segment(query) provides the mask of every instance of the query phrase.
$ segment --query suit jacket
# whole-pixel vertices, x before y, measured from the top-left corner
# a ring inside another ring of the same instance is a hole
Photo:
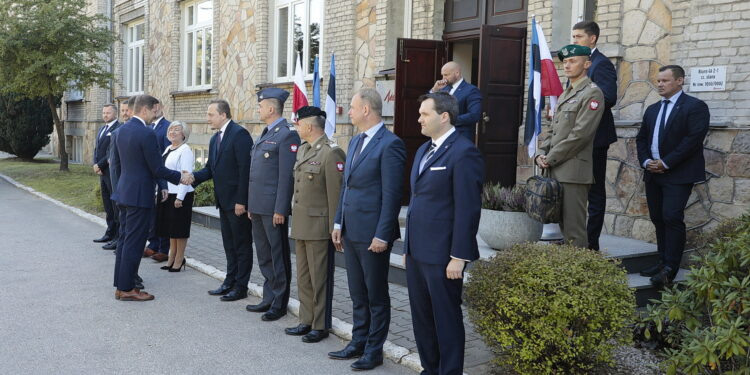
[[[159,122],[155,124],[154,130],[157,136],[157,140],[159,145],[160,151],[163,153],[165,149],[171,145],[171,142],[168,140],[167,135],[168,128],[171,123],[166,118],[162,117]]]
[[[97,138],[95,143],[94,158],[93,162],[99,167],[103,174],[103,178],[109,178],[109,149],[111,141],[111,134],[121,125],[116,120],[113,125],[108,130],[105,134],[101,134],[107,125],[103,125],[97,132]]]
[[[349,144],[349,152],[347,156],[341,195],[334,222],[342,226],[343,235],[355,242],[369,243],[376,237],[384,241],[391,242],[401,237],[398,221],[403,187],[403,180],[406,158],[406,150],[404,142],[383,126],[372,138],[353,163],[352,159],[362,134],[353,137]]]
[[[133,117],[118,129],[115,140],[116,148],[111,161],[113,169],[119,178],[117,182],[117,202],[121,205],[148,208],[155,207],[155,181],[160,178],[176,184],[180,182],[181,173],[167,169],[163,164],[155,133],[148,128],[138,119]]]
[[[705,180],[705,161],[703,153],[703,143],[709,129],[710,114],[708,106],[701,100],[682,92],[665,123],[665,129],[659,133],[659,151],[661,159],[670,168],[663,174],[653,174],[647,171],[644,174],[644,180],[648,181],[654,179],[675,184],[687,184],[699,182]],[[644,113],[643,120],[636,139],[639,163],[642,167],[646,159],[653,159],[651,151],[651,144],[658,114],[662,103],[660,101],[649,106]]]
[[[475,125],[481,118],[482,104],[482,97],[481,93],[477,87],[463,80],[453,94],[458,103],[459,115],[455,124],[456,130],[466,135],[473,140],[475,132]],[[440,91],[450,92],[450,88],[447,86]]]
[[[478,149],[468,140],[457,132],[453,132],[425,164],[421,175],[419,171],[420,163],[428,149],[431,141],[426,142],[417,151],[410,175],[411,197],[406,222],[405,254],[409,254],[419,262],[431,264],[447,265],[452,256],[469,261],[478,259],[479,255],[476,238],[481,211],[481,194],[484,177],[484,163]]]
[[[538,152],[539,155],[546,155],[551,171],[552,177],[563,183],[594,184],[592,155],[594,136],[604,111],[602,91],[588,77],[584,77],[579,81],[567,87],[559,99],[555,114],[551,124],[551,132],[543,142]]]
[[[614,66],[608,58],[597,49],[591,55],[591,65],[587,73],[588,77],[602,90],[604,97],[605,108],[594,139],[594,148],[605,147],[617,141],[617,136],[611,109],[616,104],[617,96],[617,74]]]
[[[306,142],[300,147],[294,169],[295,191],[292,215],[291,237],[298,240],[326,240],[331,238],[334,217],[339,201],[346,155],[340,147],[324,135],[311,144]]]
[[[248,211],[254,214],[269,215],[276,213],[286,216],[291,215],[291,201],[294,190],[293,170],[300,142],[299,136],[294,128],[283,118],[279,123],[259,137],[252,149],[247,196],[248,204]]]
[[[236,203],[247,206],[248,176],[250,161],[250,150],[253,146],[252,138],[247,130],[233,121],[230,121],[225,130],[218,152],[217,148],[218,132],[211,137],[209,148],[209,157],[207,163],[200,171],[194,172],[195,181],[193,185],[195,187],[206,180],[213,179],[216,207],[223,210],[233,210]]]

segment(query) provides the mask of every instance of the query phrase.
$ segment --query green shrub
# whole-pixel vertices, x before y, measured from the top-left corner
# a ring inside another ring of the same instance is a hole
[[[507,187],[503,187],[498,183],[486,183],[483,188],[482,195],[482,208],[492,210],[518,212],[524,212],[524,206],[525,198],[524,194],[526,189],[524,185],[515,185],[511,188]]]
[[[496,354],[495,363],[502,366],[512,366],[519,374],[584,374],[598,364],[611,364],[611,350],[616,346],[627,342],[630,337],[625,331],[634,314],[635,298],[627,283],[626,272],[615,263],[602,257],[599,253],[575,247],[531,244],[521,244],[499,254],[489,261],[476,264],[466,285],[466,297],[471,320],[486,343]]]
[[[102,199],[101,194],[101,187],[98,177],[95,183],[94,182],[91,192],[90,190],[89,203],[89,207],[93,207],[97,212],[104,212],[104,208]]]
[[[697,265],[692,267],[686,281],[663,291],[661,300],[653,300],[639,324],[643,329],[643,336],[664,346],[666,357],[665,366],[668,374],[750,374],[750,215],[745,215],[740,218],[724,223],[718,227],[706,253],[693,257]]]
[[[52,116],[46,98],[26,99],[20,99],[14,95],[8,95],[0,97],[0,151],[11,153],[25,160],[32,160],[42,147],[48,145],[53,127]]]
[[[216,204],[214,189],[214,184],[213,180],[209,180],[202,183],[195,189],[194,196],[194,200],[193,207],[213,206],[217,205]],[[194,170],[197,171],[203,168],[202,164],[196,161],[195,164]]]

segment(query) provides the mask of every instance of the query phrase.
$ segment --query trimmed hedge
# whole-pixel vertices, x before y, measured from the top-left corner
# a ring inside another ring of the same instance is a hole
[[[7,96],[0,96],[0,150],[17,156],[26,160],[32,160],[42,147],[46,146],[50,140],[50,135],[53,129],[53,120],[46,99],[42,98],[19,100],[16,96],[11,95]]]

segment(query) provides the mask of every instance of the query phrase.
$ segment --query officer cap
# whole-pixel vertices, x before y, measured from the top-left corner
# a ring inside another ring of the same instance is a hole
[[[326,112],[321,110],[317,107],[311,106],[302,106],[297,112],[298,121],[299,120],[310,117],[320,116],[321,117],[326,118]]]
[[[283,105],[285,101],[290,95],[288,91],[278,88],[270,87],[263,89],[257,93],[258,101],[259,102],[265,99],[275,99],[279,100],[282,105]]]
[[[561,61],[567,58],[577,56],[591,56],[591,50],[589,47],[578,45],[572,44],[563,47],[558,51],[558,56]]]

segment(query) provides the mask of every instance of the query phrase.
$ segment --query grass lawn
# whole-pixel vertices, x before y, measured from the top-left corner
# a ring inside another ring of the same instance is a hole
[[[0,159],[0,173],[4,174],[25,185],[67,204],[84,210],[90,213],[97,214],[103,213],[103,207],[101,201],[99,185],[99,177],[95,174],[90,166],[83,165],[69,164],[70,172],[60,172],[58,162],[47,159],[41,159],[37,161],[29,162],[13,158],[11,159]]]

